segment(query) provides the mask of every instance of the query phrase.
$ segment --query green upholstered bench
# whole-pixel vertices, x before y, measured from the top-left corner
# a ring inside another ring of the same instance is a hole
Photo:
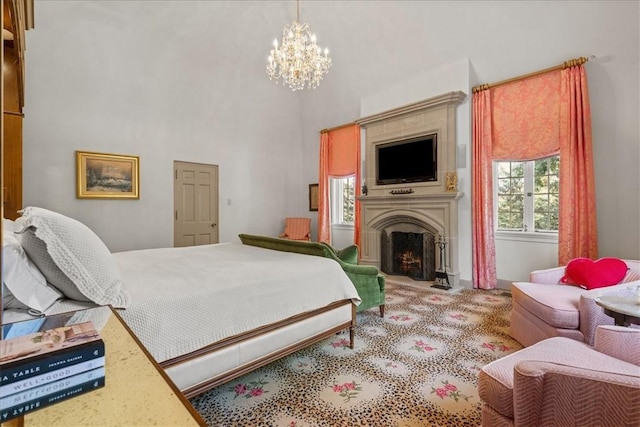
[[[339,263],[356,288],[362,301],[357,307],[358,312],[374,307],[379,307],[381,316],[384,317],[385,297],[385,277],[379,272],[377,267],[368,265],[358,265],[358,248],[355,244],[340,250],[322,242],[294,241],[280,238],[245,234],[240,234],[239,238],[243,244],[281,251],[298,253],[323,257],[332,259]]]

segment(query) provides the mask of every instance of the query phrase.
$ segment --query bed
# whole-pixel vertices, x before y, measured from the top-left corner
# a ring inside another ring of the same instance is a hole
[[[357,291],[338,263],[328,258],[278,251],[234,243],[227,243],[181,248],[163,248],[111,253],[94,233],[78,221],[44,209],[31,207],[13,224],[3,223],[3,290],[3,323],[26,319],[39,312],[53,314],[100,305],[112,305],[144,346],[186,396],[191,397],[344,330],[350,330],[349,338],[353,347],[356,306],[360,300]],[[25,265],[29,265],[29,286],[25,286]],[[15,279],[17,269],[21,273],[20,280]]]

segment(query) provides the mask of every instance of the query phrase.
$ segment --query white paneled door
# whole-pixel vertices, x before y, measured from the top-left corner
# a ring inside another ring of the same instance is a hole
[[[218,243],[219,239],[218,208],[218,166],[185,162],[174,161],[174,247],[181,247]]]

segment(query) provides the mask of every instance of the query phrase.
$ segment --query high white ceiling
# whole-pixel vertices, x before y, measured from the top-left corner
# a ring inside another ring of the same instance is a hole
[[[531,57],[540,57],[540,66],[549,66],[567,59],[564,53],[555,54],[550,48],[559,37],[580,32],[585,49],[576,49],[575,57],[600,53],[590,51],[589,27],[599,27],[598,16],[606,14],[609,7],[615,7],[616,2],[569,1],[301,1],[301,21],[309,23],[321,46],[328,46],[334,65],[327,78],[336,79],[361,93],[367,89],[359,86],[388,83],[399,76],[409,76],[429,71],[468,57],[478,82],[487,82],[512,76],[521,67],[521,73],[531,72]],[[96,27],[114,32],[111,41],[130,54],[148,55],[150,70],[167,66],[166,61],[172,61],[171,66],[180,67],[188,64],[191,73],[216,78],[222,71],[228,79],[230,70],[239,77],[249,73],[263,73],[271,43],[275,37],[280,38],[283,25],[295,19],[296,3],[292,1],[98,1],[73,5],[74,20],[85,20],[87,31],[95,31]],[[156,40],[157,52],[136,52],[136,45],[149,47],[149,40]],[[505,42],[511,47],[518,39],[522,41],[520,50],[504,49]],[[505,69],[502,76],[497,70]],[[74,38],[82,35],[68,34]]]

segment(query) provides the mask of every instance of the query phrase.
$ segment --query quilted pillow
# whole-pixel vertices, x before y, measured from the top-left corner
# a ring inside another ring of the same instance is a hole
[[[628,267],[623,260],[615,258],[602,258],[595,261],[588,258],[577,258],[570,261],[565,268],[565,274],[561,282],[567,284],[574,284],[589,290],[614,285],[620,283],[626,276]]]
[[[12,234],[15,228],[14,223],[14,221],[6,218],[2,218],[2,229],[3,235],[10,234]]]
[[[129,294],[122,288],[122,281],[116,263],[109,250],[99,237],[81,222],[58,213],[36,207],[27,207],[22,212],[22,217],[16,222],[17,228],[16,233],[21,233],[20,241],[25,251],[44,275],[48,283],[58,289],[68,298],[80,301],[90,301],[100,305],[110,304],[117,308],[126,308],[130,300]]]
[[[62,294],[54,288],[47,285],[45,277],[27,256],[20,243],[13,233],[9,234],[4,230],[2,241],[2,264],[3,308],[10,309],[33,309],[43,313],[57,300],[62,298]]]

